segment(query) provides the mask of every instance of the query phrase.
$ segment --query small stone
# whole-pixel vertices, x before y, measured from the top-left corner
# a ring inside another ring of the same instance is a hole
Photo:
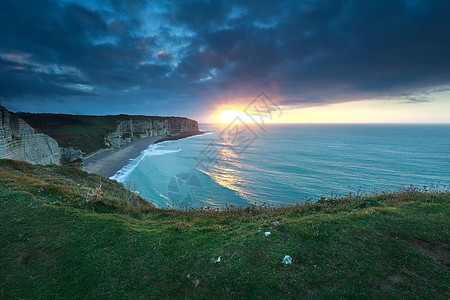
[[[292,258],[288,255],[286,255],[283,260],[282,263],[288,265],[292,264]]]

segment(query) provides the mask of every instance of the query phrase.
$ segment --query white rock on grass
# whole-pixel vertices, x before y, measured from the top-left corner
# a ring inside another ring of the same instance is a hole
[[[282,261],[282,263],[288,265],[292,264],[292,258],[288,255],[286,255]]]

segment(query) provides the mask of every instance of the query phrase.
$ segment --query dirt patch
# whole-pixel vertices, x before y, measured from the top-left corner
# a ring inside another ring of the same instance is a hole
[[[401,239],[395,235],[390,232],[384,232],[380,233],[390,238],[394,238],[410,247],[411,248],[426,256],[430,257],[433,261],[435,265],[448,269],[450,264],[450,251],[448,245],[443,243],[435,244],[425,241],[417,239],[413,240],[405,239]]]
[[[447,246],[443,244],[437,245],[431,244],[427,242],[420,240],[416,240],[414,241],[405,241],[409,246],[424,255],[428,256],[433,260],[435,264],[448,269],[450,262],[450,252]]]
[[[388,279],[391,282],[395,284],[396,283],[402,282],[403,281],[403,277],[402,276],[398,274],[393,274],[395,275],[388,276],[387,280]]]

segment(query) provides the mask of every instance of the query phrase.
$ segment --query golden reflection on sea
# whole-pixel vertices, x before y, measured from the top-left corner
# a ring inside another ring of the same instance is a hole
[[[212,178],[214,182],[226,188],[237,192],[240,197],[244,199],[249,200],[250,193],[241,186],[246,182],[241,171],[240,170],[244,167],[237,161],[240,159],[240,155],[238,154],[230,148],[224,147],[218,148],[218,153],[217,158],[215,162],[211,164],[211,171],[199,170]]]

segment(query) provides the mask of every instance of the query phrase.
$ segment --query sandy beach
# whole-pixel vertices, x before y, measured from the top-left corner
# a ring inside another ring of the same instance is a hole
[[[91,173],[95,173],[108,178],[112,176],[129,163],[129,161],[138,157],[142,151],[148,148],[152,144],[164,141],[180,139],[195,135],[203,134],[205,132],[187,132],[163,137],[158,136],[139,139],[117,148],[103,151],[88,157],[84,159],[84,170]]]

